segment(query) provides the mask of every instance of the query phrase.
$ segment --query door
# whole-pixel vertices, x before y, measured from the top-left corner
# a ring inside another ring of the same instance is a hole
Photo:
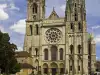
[[[56,75],[57,71],[57,69],[56,68],[52,68],[52,75]]]

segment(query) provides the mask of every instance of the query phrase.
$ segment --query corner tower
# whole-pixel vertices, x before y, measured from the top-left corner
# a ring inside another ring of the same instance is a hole
[[[36,67],[37,70],[39,70],[39,64],[41,60],[38,59],[41,59],[40,50],[41,42],[40,37],[41,39],[41,30],[42,22],[45,17],[45,0],[27,0],[27,12],[26,27],[26,32],[24,40],[24,51],[26,51],[32,55],[32,63],[31,64],[35,67]]]
[[[85,4],[85,0],[67,0],[66,4],[65,15],[66,32],[65,36],[66,34],[66,71],[68,72],[65,72],[69,75],[71,74],[72,75],[78,75],[76,74],[85,75],[83,74],[88,75],[89,73],[89,68],[88,70],[89,66],[88,63],[89,57],[88,59],[89,54],[88,49],[88,39],[87,35],[88,35],[87,31],[86,22],[86,11]]]

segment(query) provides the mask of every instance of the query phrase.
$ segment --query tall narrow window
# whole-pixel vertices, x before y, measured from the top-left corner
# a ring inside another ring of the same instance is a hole
[[[30,25],[30,34],[32,35],[33,34],[32,31],[32,25]]]
[[[36,3],[34,3],[33,6],[33,14],[36,14],[37,12],[37,7],[38,7]]]
[[[38,53],[38,48],[35,48],[36,54],[36,56],[40,55]]]
[[[74,30],[74,24],[72,22],[70,25],[71,30],[75,31]]]
[[[39,33],[39,28],[37,24],[36,26],[36,35],[40,34]]]
[[[74,63],[73,59],[68,60],[71,61],[69,63],[70,71],[73,71],[74,67]]]
[[[70,54],[73,54],[74,46],[72,45],[70,45]]]
[[[70,71],[72,71],[72,66],[70,66]]]
[[[78,16],[76,12],[75,15],[75,21],[78,21]]]
[[[81,45],[78,45],[78,53],[81,54]]]
[[[78,25],[78,29],[81,30],[82,30],[82,25],[79,21]]]
[[[78,66],[78,71],[80,71],[80,66]]]
[[[57,47],[56,46],[52,46],[51,49],[51,60],[55,61],[56,59],[57,61]]]
[[[44,52],[44,59],[47,60],[48,60],[48,49],[45,49]]]
[[[75,4],[75,9],[76,7],[76,2]]]
[[[60,48],[60,60],[63,60],[63,48]]]
[[[81,61],[82,60],[78,59],[78,71],[82,70],[81,69]]]

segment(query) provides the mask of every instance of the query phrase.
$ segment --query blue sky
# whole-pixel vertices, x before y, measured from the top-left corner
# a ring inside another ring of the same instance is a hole
[[[19,50],[22,50],[23,46],[24,37],[25,29],[25,22],[27,10],[26,9],[26,1],[28,0],[0,0],[0,29],[1,31],[9,33],[9,34],[11,38],[11,42],[15,43],[18,47]],[[88,31],[94,33],[94,39],[96,42],[96,50],[97,50],[96,52],[98,60],[100,57],[100,49],[99,51],[100,47],[100,9],[99,11],[100,4],[100,0],[86,0],[86,4],[87,16],[87,23]],[[49,16],[54,6],[55,8],[55,9],[59,16],[63,17],[64,16],[64,12],[65,4],[66,0],[46,0],[46,17]]]

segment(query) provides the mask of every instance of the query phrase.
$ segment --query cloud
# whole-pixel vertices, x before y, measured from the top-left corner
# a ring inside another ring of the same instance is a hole
[[[100,35],[97,35],[94,39],[97,44],[100,43]]]
[[[19,48],[15,51],[23,51],[23,48],[21,47],[16,47]]]
[[[90,28],[94,29],[99,29],[100,27],[100,25],[97,25]]]
[[[100,57],[96,57],[96,60],[100,61]]]
[[[9,17],[9,15],[3,10],[7,8],[7,4],[0,4],[0,20],[7,20]]]
[[[0,4],[0,9],[2,9],[7,8],[7,4]]]
[[[64,4],[59,8],[62,9],[64,12],[65,10],[66,5]]]
[[[19,12],[20,8],[16,7],[14,3],[12,3],[9,5],[11,10],[18,10]]]
[[[20,20],[9,28],[15,32],[22,34],[25,34],[25,30],[26,24],[25,19],[22,19]]]

